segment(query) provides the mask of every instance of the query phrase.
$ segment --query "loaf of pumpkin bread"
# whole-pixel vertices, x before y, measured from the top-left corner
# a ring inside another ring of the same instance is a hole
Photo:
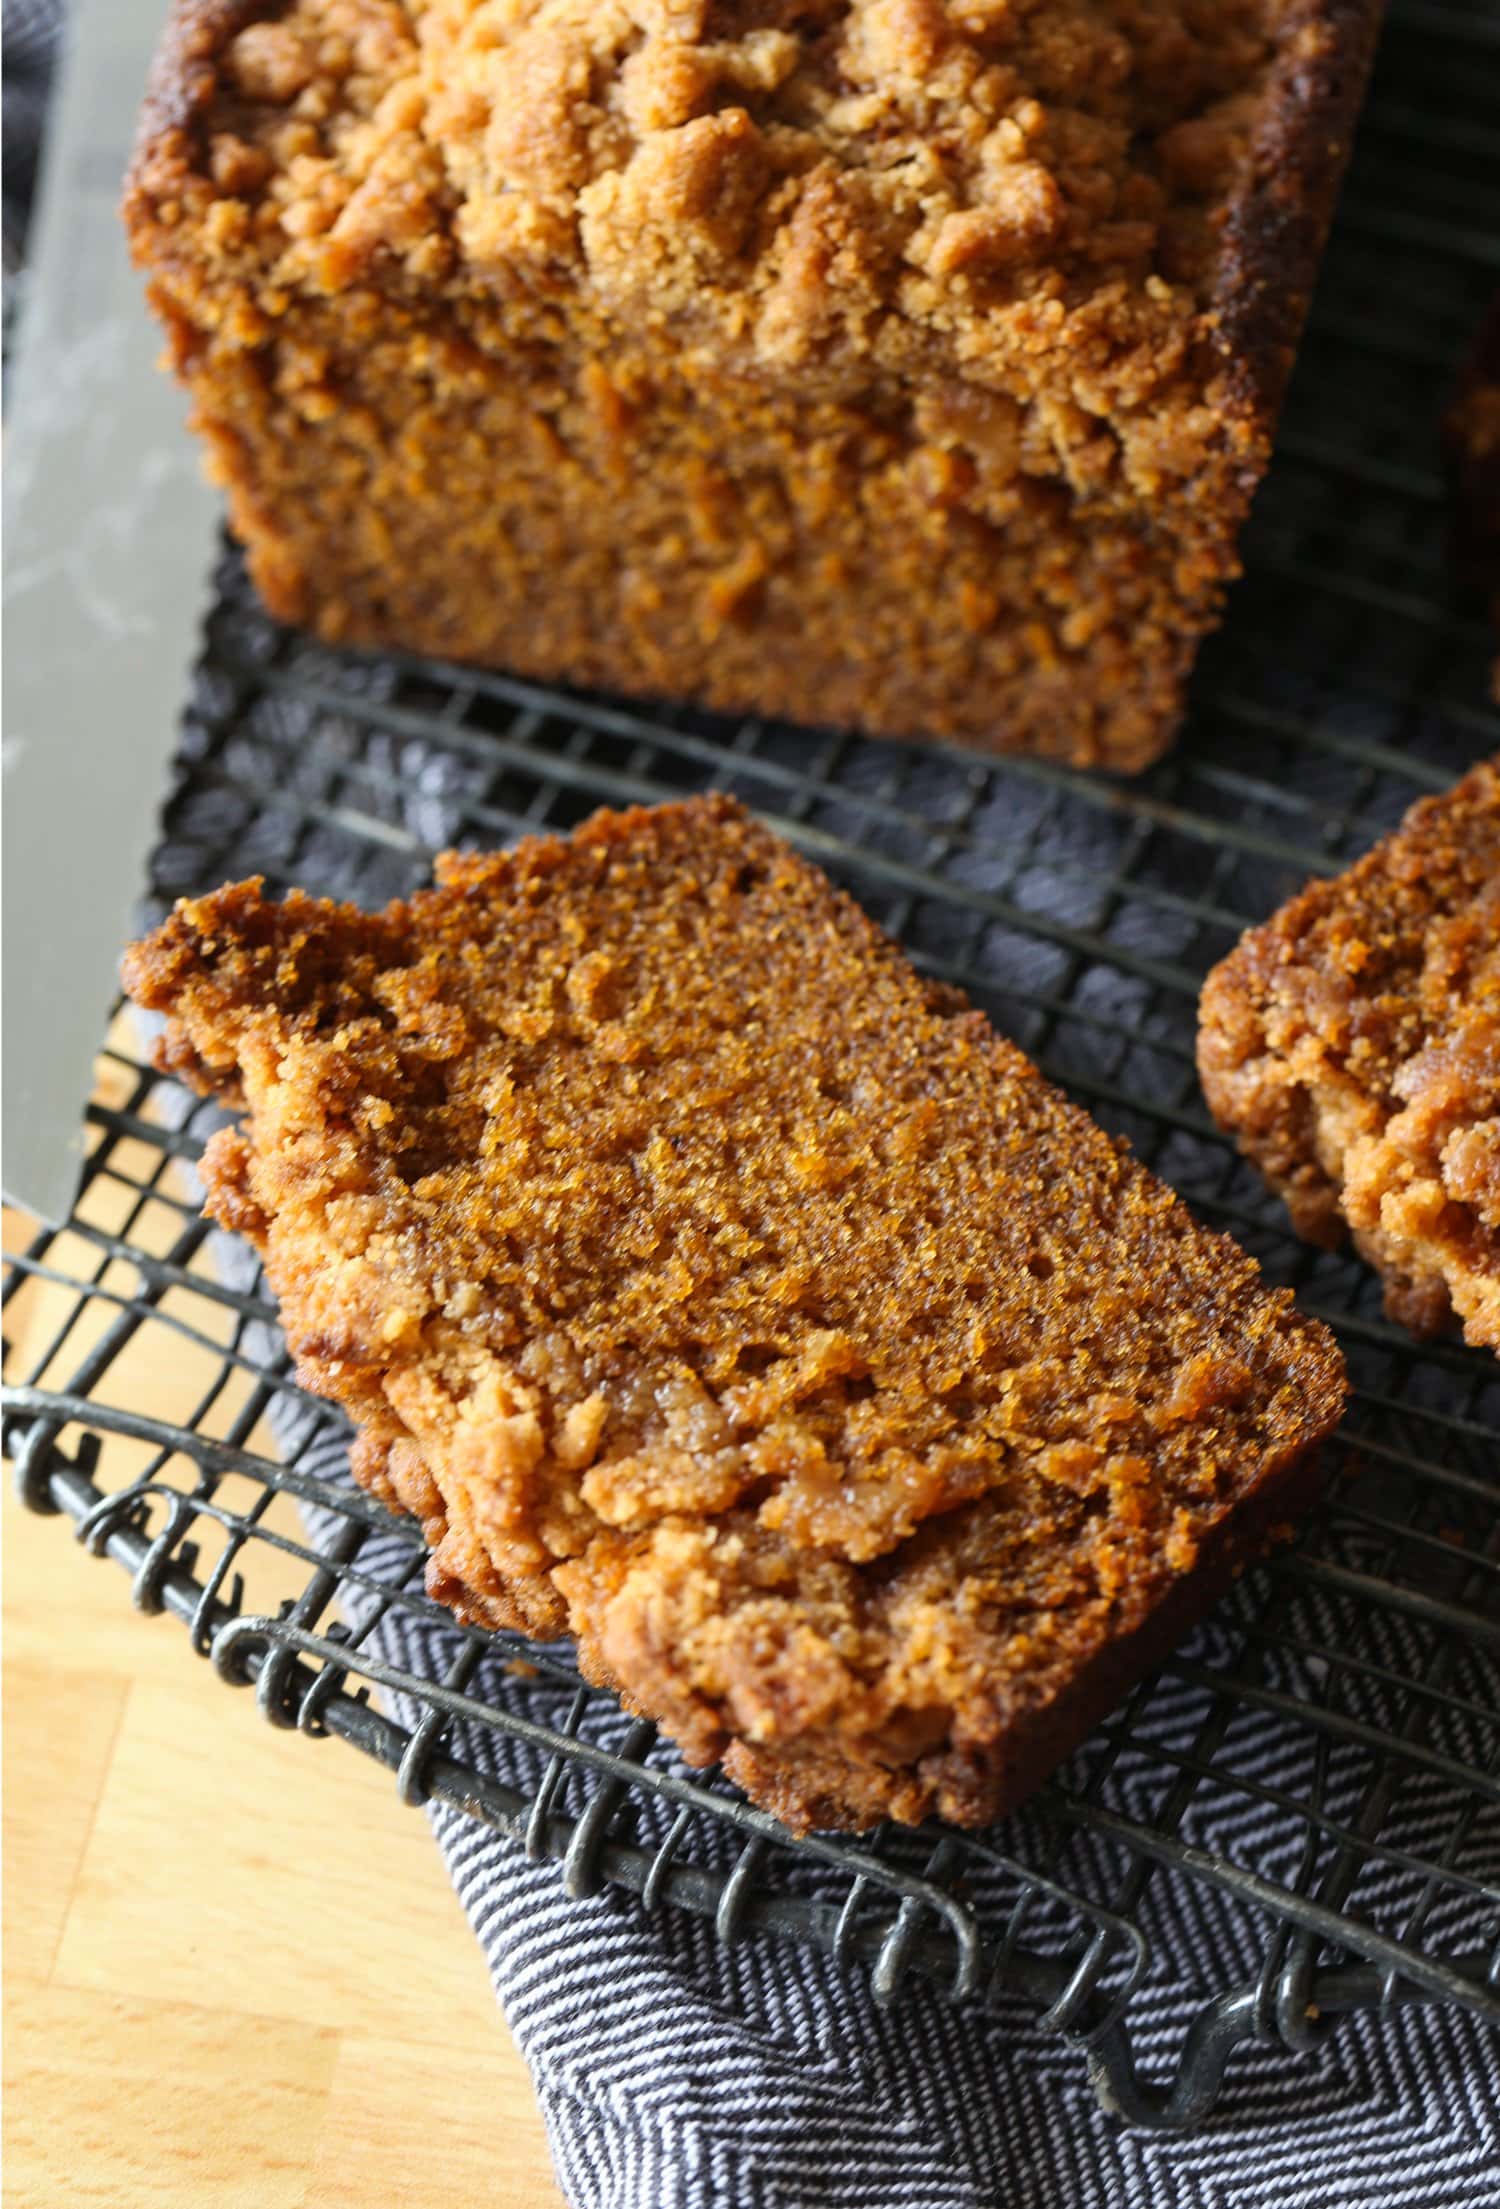
[[[576,1636],[583,1668],[793,1824],[864,1825],[881,1816],[985,1822],[1038,1782],[1301,1504],[1345,1389],[1335,1341],[1054,1088],[955,993],[925,984],[848,898],[727,799],[597,817],[571,836],[440,861],[437,887],[375,914],[242,884],[184,904],[126,960],[127,987],[167,1019],[162,1062],[246,1109],[203,1159],[211,1211],[261,1249],[303,1383],[343,1403],[360,1427],[353,1469],[379,1495],[423,1521],[433,1592],[479,1625]]]
[[[331,640],[392,647],[719,707],[1139,769],[1169,742],[1198,639],[1217,619],[1292,357],[1376,34],[1376,0],[186,0],[175,0],[126,193],[129,234],[266,603]]]

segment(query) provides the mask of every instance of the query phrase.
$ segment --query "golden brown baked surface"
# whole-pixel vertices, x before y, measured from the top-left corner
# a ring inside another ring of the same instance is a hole
[[[341,0],[177,0],[127,192],[126,219],[261,588],[274,608],[339,639],[396,644],[719,704],[1138,767],[1165,744],[1193,648],[1236,568],[1235,535],[1261,470],[1375,34],[1375,0]]]
[[[954,993],[927,987],[849,900],[726,799],[596,817],[570,838],[440,861],[438,887],[375,915],[242,884],[185,904],[126,960],[127,987],[168,1019],[162,1063],[245,1106],[244,1126],[215,1136],[203,1163],[211,1211],[261,1248],[303,1382],[351,1411],[359,1478],[424,1521],[434,1591],[472,1621],[577,1635],[586,1671],[665,1724],[695,1763],[719,1756],[752,1794],[795,1823],[990,1816],[1039,1779],[1295,1505],[1294,1476],[1343,1403],[1342,1361],[1332,1339],[1061,1095]]]
[[[1317,1242],[1336,1243],[1345,1227],[1385,1279],[1387,1311],[1421,1335],[1461,1318],[1470,1342],[1500,1350],[1500,762],[1481,763],[1448,794],[1419,802],[1398,830],[1342,877],[1314,884],[1246,938],[1209,977],[1200,1008],[1199,1065],[1210,1108],[1286,1199],[1298,1231]]]

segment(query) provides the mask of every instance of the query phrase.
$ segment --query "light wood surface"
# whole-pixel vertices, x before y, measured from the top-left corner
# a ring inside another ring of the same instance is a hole
[[[99,2209],[386,2209],[438,2202],[448,2209],[560,2209],[535,2099],[423,1816],[399,1803],[392,1778],[343,1744],[276,1732],[192,1650],[179,1623],[134,1612],[124,1571],[81,1550],[64,1521],[27,1514],[8,1492],[4,1510],[4,2192],[8,2209],[50,2209],[71,2200]],[[171,1348],[145,1329],[130,1400],[149,1411],[154,1390],[180,1399],[181,1372],[151,1369]],[[27,1294],[10,1331],[22,1365],[48,1300]]]

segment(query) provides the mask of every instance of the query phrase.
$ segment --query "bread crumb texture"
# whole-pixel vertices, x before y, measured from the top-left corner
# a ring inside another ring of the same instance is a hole
[[[1075,353],[1088,332],[1105,389],[1127,395],[1169,373],[1213,274],[1212,208],[1232,190],[1286,7],[1271,0],[807,0],[427,0],[301,0],[274,20],[253,19],[225,43],[208,119],[210,176],[188,180],[220,208],[225,254],[247,256],[282,289],[345,290],[385,251],[425,286],[474,270],[505,280],[528,271],[585,281],[599,296],[668,326],[684,317],[775,366],[799,371],[835,331],[844,349],[899,359],[921,333],[989,358],[1058,350],[1068,324]]]
[[[211,1211],[261,1250],[303,1384],[341,1402],[357,1422],[359,1479],[424,1523],[434,1592],[471,1621],[577,1637],[584,1667],[795,1824],[991,1815],[1043,1775],[1143,1664],[1157,1618],[1184,1619],[1261,1540],[1290,1473],[1339,1415],[1343,1369],[1334,1341],[1059,1093],[955,993],[926,985],[850,901],[726,799],[613,815],[498,857],[446,856],[435,888],[375,915],[244,884],[186,903],[126,960],[127,987],[167,1019],[162,1063],[245,1107],[203,1161]]]
[[[274,608],[338,638],[397,643],[718,703],[1139,765],[1165,742],[1195,638],[1216,615],[1268,434],[1374,30],[1375,0],[396,0],[301,0],[276,14],[244,0],[179,0],[127,194],[126,217],[261,587]]]
[[[1244,940],[1210,977],[1202,1000],[1199,1063],[1210,1108],[1286,1199],[1299,1232],[1317,1242],[1336,1244],[1345,1228],[1384,1277],[1389,1315],[1425,1336],[1460,1318],[1470,1342],[1500,1351],[1500,761],[1490,759],[1444,795],[1420,801],[1397,831],[1346,874],[1312,886]]]

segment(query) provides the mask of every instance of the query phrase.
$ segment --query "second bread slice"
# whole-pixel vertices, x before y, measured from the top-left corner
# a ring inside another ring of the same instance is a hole
[[[163,1062],[246,1107],[244,1127],[217,1135],[203,1163],[211,1210],[261,1249],[303,1383],[340,1401],[360,1424],[356,1473],[425,1524],[434,1591],[472,1622],[577,1635],[583,1666],[794,1824],[993,1817],[1046,1773],[1293,1508],[1311,1447],[1338,1419],[1345,1383],[1335,1342],[1054,1088],[955,993],[929,987],[848,898],[726,799],[597,817],[569,838],[440,861],[438,887],[376,914],[240,885],[181,906],[125,964],[134,997],[168,1016]]]

